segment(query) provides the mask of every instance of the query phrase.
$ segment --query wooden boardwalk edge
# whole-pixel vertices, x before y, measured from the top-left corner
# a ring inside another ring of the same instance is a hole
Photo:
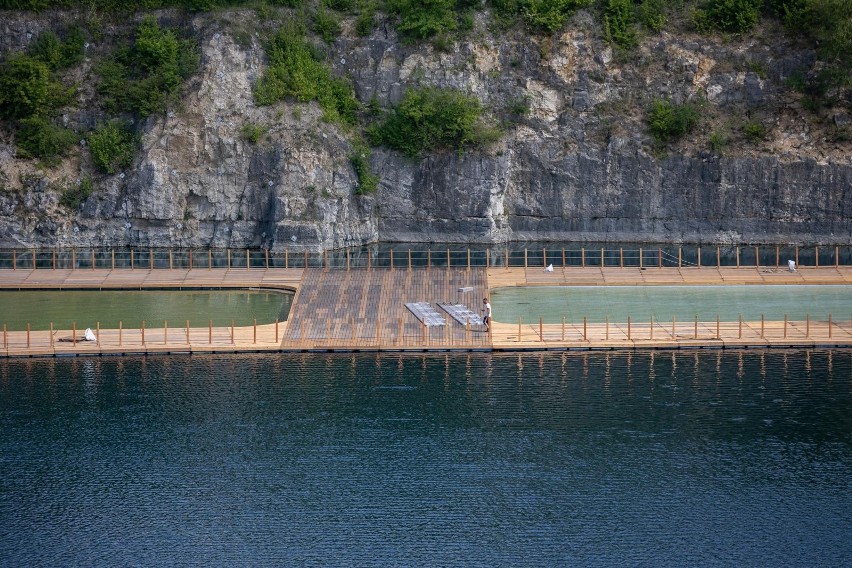
[[[566,268],[549,273],[540,269],[506,268],[331,269],[173,270],[0,270],[0,288],[6,289],[239,287],[257,287],[295,290],[289,321],[255,326],[148,329],[101,329],[99,341],[70,343],[57,341],[72,335],[71,330],[39,331],[5,330],[0,338],[0,357],[75,356],[152,353],[289,352],[322,351],[486,351],[704,349],[852,347],[852,319],[793,321],[677,322],[673,328],[666,322],[591,324],[518,324],[495,322],[488,333],[448,318],[448,325],[425,328],[405,308],[405,302],[460,302],[477,312],[482,298],[502,286],[557,285],[674,285],[817,284],[852,285],[852,267],[807,268],[793,273],[775,270],[698,268],[681,269]]]

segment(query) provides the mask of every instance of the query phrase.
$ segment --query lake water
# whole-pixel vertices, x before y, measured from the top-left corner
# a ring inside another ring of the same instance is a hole
[[[47,330],[53,321],[54,328],[70,329],[75,322],[78,329],[89,327],[94,329],[98,321],[101,328],[118,328],[121,320],[125,327],[139,327],[143,319],[149,328],[162,327],[165,321],[174,326],[181,327],[188,321],[195,327],[206,327],[211,319],[214,325],[229,325],[232,319],[237,326],[252,325],[255,318],[261,324],[287,320],[294,294],[288,292],[223,289],[219,290],[31,290],[24,291],[0,290],[0,326],[4,323],[11,329],[23,330],[29,321],[33,330]]]
[[[623,321],[630,315],[634,322],[649,322],[652,315],[659,322],[671,321],[674,316],[679,322],[692,321],[696,315],[703,321],[715,320],[718,314],[722,321],[737,321],[740,314],[747,320],[758,321],[762,315],[771,320],[783,320],[786,313],[791,320],[804,320],[808,314],[815,319],[826,320],[831,313],[834,321],[849,321],[852,316],[852,287],[841,285],[725,285],[721,286],[558,286],[508,287],[493,289],[491,297],[495,321],[514,323],[520,318],[526,322],[537,322],[541,317],[545,323],[560,323],[563,316],[567,322],[581,322],[585,315],[588,322]]]
[[[577,565],[706,566],[848,566],[852,560],[852,358],[850,350],[705,352],[477,354],[301,354],[2,360],[0,366],[0,559],[3,566],[232,566],[562,566]]]

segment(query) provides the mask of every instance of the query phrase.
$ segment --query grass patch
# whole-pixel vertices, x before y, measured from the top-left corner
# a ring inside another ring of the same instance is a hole
[[[259,124],[248,123],[242,126],[240,133],[242,139],[254,145],[257,144],[267,131],[267,127]]]
[[[72,210],[78,209],[83,202],[91,196],[94,190],[94,186],[91,178],[87,177],[74,184],[66,184],[62,187],[59,201],[60,205]]]

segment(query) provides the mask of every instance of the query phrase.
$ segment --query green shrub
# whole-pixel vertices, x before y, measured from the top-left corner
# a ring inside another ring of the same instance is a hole
[[[60,204],[70,209],[75,210],[93,193],[93,183],[91,177],[87,177],[74,184],[65,184],[62,189],[59,201]]]
[[[766,126],[760,122],[756,121],[750,121],[743,126],[743,130],[747,138],[752,142],[757,142],[766,138],[767,132]]]
[[[262,125],[249,123],[244,125],[241,130],[241,137],[245,140],[252,144],[257,144],[267,131],[266,127]]]
[[[114,174],[120,170],[129,167],[132,163],[135,147],[135,140],[133,135],[116,122],[113,122],[100,126],[88,135],[87,139],[93,160],[97,168],[103,173]]]
[[[634,20],[634,6],[632,0],[607,0],[603,11],[604,15],[604,37],[608,42],[624,49],[630,49],[636,46],[637,42],[636,32],[633,24]]]
[[[387,8],[389,12],[400,17],[397,29],[403,37],[410,39],[426,39],[439,34],[453,31],[458,28],[458,24],[456,8],[456,0],[387,0]]]
[[[0,116],[7,118],[18,119],[48,112],[51,87],[51,81],[49,68],[44,62],[26,55],[14,55],[7,60],[0,69]]]
[[[693,130],[697,124],[700,117],[699,109],[697,105],[691,103],[675,104],[668,100],[657,99],[652,103],[647,119],[651,133],[658,142],[662,143],[677,139]]]
[[[715,30],[732,33],[744,33],[750,31],[759,21],[763,0],[711,0],[700,9],[696,11],[694,20],[697,28],[702,31]]]
[[[51,121],[42,116],[34,116],[19,120],[20,127],[16,135],[16,143],[24,156],[44,159],[49,161],[67,154],[69,149],[78,142],[79,138],[74,132],[68,129],[54,125]]]
[[[649,29],[655,32],[661,32],[667,22],[667,12],[665,0],[644,0],[639,7],[638,13],[640,22]]]
[[[483,106],[476,98],[451,89],[424,88],[408,90],[399,104],[385,121],[368,129],[372,144],[389,146],[410,156],[416,156],[424,152],[445,149],[455,149],[460,151],[467,147],[481,146],[496,140],[500,134],[497,129],[486,124],[483,117]]]
[[[375,17],[377,10],[376,4],[373,2],[367,2],[361,9],[355,21],[355,30],[358,35],[364,37],[369,36],[374,28],[375,22]]]
[[[67,34],[67,38],[63,41],[53,32],[48,30],[42,33],[29,49],[29,53],[34,57],[45,63],[52,70],[67,68],[82,62],[85,39],[79,27],[73,27]]]
[[[133,46],[116,50],[111,58],[101,63],[96,69],[100,77],[97,89],[103,98],[102,104],[106,110],[113,112],[134,112],[144,117],[163,111],[174,101],[184,80],[188,78],[198,66],[199,60],[197,45],[192,40],[179,40],[173,30],[162,29],[153,17],[148,17],[139,25]]]
[[[340,33],[340,20],[334,13],[321,7],[314,15],[313,27],[313,31],[323,39],[327,43],[331,44]]]
[[[254,88],[254,97],[258,105],[270,105],[289,96],[303,102],[315,100],[321,105],[326,120],[354,124],[359,106],[351,87],[345,80],[333,77],[328,67],[318,60],[316,55],[305,42],[303,27],[297,23],[289,22],[280,29],[267,48],[269,63],[266,73],[259,79]]]
[[[712,132],[708,141],[711,151],[715,153],[720,153],[723,148],[728,145],[729,141],[729,137],[725,132],[716,130]]]
[[[518,4],[521,12],[528,25],[534,29],[549,32],[553,32],[563,27],[568,19],[580,8],[592,4],[591,0],[521,0]]]

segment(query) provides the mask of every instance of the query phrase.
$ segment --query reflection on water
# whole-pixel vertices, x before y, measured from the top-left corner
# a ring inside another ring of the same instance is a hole
[[[55,328],[70,328],[74,321],[78,328],[95,327],[97,321],[102,328],[118,328],[121,320],[125,327],[141,325],[143,319],[148,327],[162,327],[165,321],[180,328],[188,321],[195,327],[205,327],[211,319],[214,325],[227,325],[233,320],[236,325],[251,325],[256,318],[259,324],[273,323],[277,317],[281,321],[287,320],[293,297],[293,293],[277,291],[235,290],[105,290],[61,290],[14,291],[0,290],[0,323],[6,323],[10,329],[24,329],[29,322],[34,330],[46,330],[52,321]]]
[[[537,566],[572,565],[844,565],[849,560],[852,499],[852,354],[849,350],[789,351],[539,354],[317,354],[3,361],[0,365],[0,556],[11,565],[149,565],[153,564]]]

